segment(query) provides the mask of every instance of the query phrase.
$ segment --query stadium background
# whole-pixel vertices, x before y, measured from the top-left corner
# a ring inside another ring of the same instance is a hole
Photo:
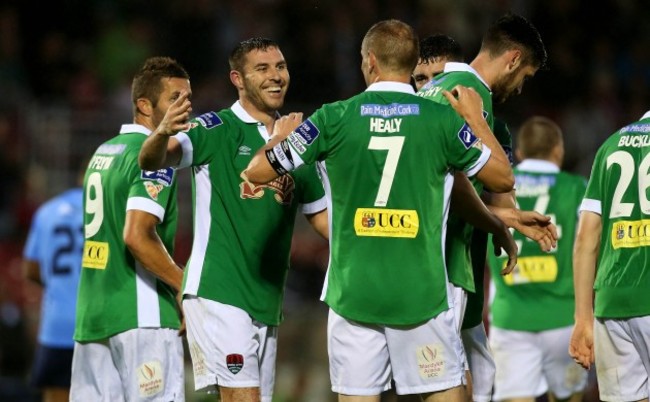
[[[66,0],[46,2],[4,0],[0,5],[0,388],[20,387],[30,364],[38,319],[39,291],[22,280],[19,265],[24,239],[34,209],[48,198],[73,184],[78,163],[103,141],[117,133],[120,123],[131,122],[130,78],[148,55],[169,55],[179,60],[190,72],[195,113],[231,106],[237,93],[229,82],[227,56],[236,42],[252,36],[266,36],[278,41],[288,62],[292,80],[283,112],[302,111],[308,114],[324,103],[348,97],[364,89],[359,52],[361,37],[374,22],[388,18],[399,18],[413,25],[422,37],[435,32],[447,32],[463,45],[468,62],[477,53],[482,32],[500,15],[510,10],[528,17],[538,28],[549,51],[549,67],[526,84],[523,94],[495,107],[496,114],[508,122],[513,133],[524,119],[536,113],[555,119],[564,130],[566,146],[565,169],[588,176],[596,148],[617,127],[639,118],[650,106],[650,8],[645,0],[592,1],[582,0],[372,0],[341,1],[291,0],[169,0],[156,2],[141,0]],[[301,401],[330,401],[324,339],[326,309],[317,300],[327,259],[327,245],[312,234],[301,220],[295,237],[293,260],[285,309],[287,318],[281,330],[277,388],[279,399]],[[191,237],[191,210],[188,172],[182,172],[180,192],[181,214],[176,256],[181,263],[187,259]]]

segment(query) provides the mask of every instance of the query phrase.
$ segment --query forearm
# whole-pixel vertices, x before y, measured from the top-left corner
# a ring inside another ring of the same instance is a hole
[[[137,234],[126,241],[128,248],[133,255],[142,265],[145,268],[161,280],[173,288],[176,292],[180,291],[182,284],[183,272],[168,253],[162,242],[154,230],[153,233],[147,232]]]
[[[575,243],[573,258],[573,266],[575,297],[575,321],[589,322],[593,321],[593,288],[595,279],[596,267],[600,244],[601,228],[600,221],[600,217],[595,214],[588,212],[583,212],[580,220],[578,232]]]
[[[167,150],[170,136],[160,135],[153,132],[145,141],[143,144],[139,154],[138,161],[141,168],[147,170],[156,170],[173,165],[167,161]]]
[[[501,229],[501,223],[497,217],[491,213],[479,197],[466,175],[460,172],[456,172],[454,176],[454,184],[452,188],[451,199],[451,210],[468,223],[475,227],[487,232],[493,233]]]

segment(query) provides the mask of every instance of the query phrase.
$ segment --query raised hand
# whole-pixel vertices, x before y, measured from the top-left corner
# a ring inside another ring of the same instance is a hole
[[[156,130],[158,134],[165,136],[172,136],[180,132],[189,130],[190,126],[188,122],[191,111],[192,113],[191,102],[189,99],[189,93],[184,91],[180,95],[169,107],[163,119],[160,123]]]
[[[290,134],[292,132],[302,123],[303,113],[298,112],[294,112],[287,115],[283,116],[275,121],[273,131],[273,137],[276,137],[282,140],[286,139]]]
[[[527,211],[517,210],[517,218],[512,227],[528,238],[537,242],[543,251],[548,252],[553,248],[557,246],[558,235],[557,232],[557,227],[551,222],[551,218],[533,211]]]
[[[450,91],[442,91],[443,95],[447,99],[449,103],[463,119],[469,122],[472,119],[479,118],[483,119],[483,102],[481,97],[476,90],[470,87],[465,87],[461,85],[458,85]]]

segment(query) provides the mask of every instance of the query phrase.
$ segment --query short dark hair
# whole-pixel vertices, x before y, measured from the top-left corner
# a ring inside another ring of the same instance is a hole
[[[245,56],[253,50],[258,50],[265,51],[269,48],[275,48],[279,49],[279,45],[274,41],[268,38],[254,37],[240,42],[232,51],[229,57],[230,70],[242,71],[245,61]]]
[[[531,65],[538,68],[545,68],[547,61],[547,53],[539,32],[532,24],[523,17],[509,12],[497,20],[488,30],[483,37],[481,51],[487,51],[492,55],[497,56],[510,49],[517,48],[521,50],[523,54],[523,63]]]
[[[361,47],[373,52],[381,65],[390,70],[410,74],[417,64],[419,55],[419,40],[417,34],[411,26],[401,21],[393,19],[378,22],[369,29],[364,38]]]
[[[156,56],[146,60],[144,64],[134,77],[132,84],[132,101],[135,107],[138,99],[143,98],[149,99],[154,107],[156,106],[160,95],[164,89],[161,80],[163,78],[180,78],[189,79],[189,75],[179,62],[169,57],[164,57]]]
[[[462,48],[458,42],[450,36],[441,33],[437,33],[420,40],[420,61],[427,62],[443,56],[449,61],[458,62],[462,62],[464,58]]]
[[[548,118],[540,116],[533,116],[525,121],[519,129],[517,137],[517,148],[524,158],[528,158],[545,159],[551,155],[552,149],[563,141],[563,137],[561,129],[554,121]]]

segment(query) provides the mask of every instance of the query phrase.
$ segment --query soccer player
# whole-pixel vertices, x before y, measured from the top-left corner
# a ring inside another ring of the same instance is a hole
[[[81,187],[75,187],[67,190],[43,204],[35,213],[28,235],[23,255],[23,272],[27,278],[43,287],[40,324],[38,338],[38,347],[33,365],[31,383],[42,390],[43,402],[65,402],[69,401],[70,379],[74,343],[73,338],[77,292],[83,247],[83,196]]]
[[[182,270],[171,257],[177,220],[176,187],[175,171],[171,168],[152,171],[140,170],[137,163],[138,152],[145,139],[158,125],[167,130],[179,130],[186,126],[191,111],[189,75],[178,62],[167,57],[155,57],[147,60],[133,79],[132,92],[134,123],[121,125],[120,134],[99,146],[89,162],[84,181],[84,229],[85,239],[77,308],[74,353],[72,371],[71,402],[133,400],[184,401],[183,348],[178,332],[180,320],[175,298],[181,286]]]
[[[449,36],[442,34],[435,34],[425,38],[420,41],[420,54],[418,62],[412,74],[415,86],[418,91],[426,84],[438,75],[444,72],[446,62],[463,62],[463,53],[462,48],[456,40]]]
[[[194,195],[194,244],[185,273],[183,305],[187,322],[188,337],[197,391],[218,385],[222,402],[271,402],[274,384],[277,330],[282,317],[281,309],[295,216],[299,208],[317,231],[327,238],[327,206],[323,188],[314,165],[286,175],[266,185],[253,185],[240,175],[256,151],[268,141],[289,85],[287,64],[277,43],[265,38],[253,38],[237,44],[230,57],[230,79],[238,92],[239,98],[230,108],[206,113],[193,120],[189,129],[179,134],[175,131],[157,131],[145,142],[140,155],[141,165],[150,170],[166,166],[193,167]]]
[[[647,137],[650,130],[650,111],[642,119],[619,130],[606,140],[597,152],[584,199],[580,207],[580,217],[573,258],[575,297],[575,325],[568,350],[577,363],[588,369],[595,360],[600,397],[603,401],[647,401],[649,396],[650,372],[650,305],[647,301],[650,284],[650,269],[647,263],[650,257],[650,236],[648,232],[650,209],[647,193],[648,183],[647,177],[650,164],[650,142]]]
[[[586,179],[560,171],[564,154],[563,139],[560,127],[548,118],[536,116],[525,121],[519,129],[515,154],[521,163],[515,168],[516,196],[519,207],[536,211],[553,216],[559,232],[557,247],[548,254],[542,253],[538,246],[518,233],[514,234],[520,244],[518,266],[508,277],[499,275],[500,269],[506,261],[497,257],[491,257],[490,267],[496,291],[492,300],[490,344],[496,365],[494,400],[534,401],[536,397],[547,391],[553,399],[579,401],[586,385],[587,373],[580,370],[567,353],[573,322],[574,303],[572,253],[578,218],[578,210],[586,188]]]
[[[454,83],[459,82],[474,88],[482,95],[487,118],[491,121],[492,102],[489,89],[479,73],[492,78],[494,82],[517,78],[510,77],[504,72],[495,76],[489,74],[504,69],[496,56],[492,59],[491,54],[510,48],[519,52],[540,53],[539,59],[546,58],[541,40],[535,41],[536,30],[520,17],[506,16],[497,22],[485,36],[483,47],[473,63],[479,71],[474,71],[471,66],[462,63],[462,49],[454,39],[438,33],[421,41],[420,60],[413,73],[416,89],[427,87],[418,94],[442,103],[447,103],[440,90],[453,88]],[[465,351],[472,376],[468,378],[468,388],[472,390],[474,400],[481,401],[489,400],[491,395],[495,368],[488,346],[482,319],[484,295],[483,289],[484,267],[487,242],[484,233],[477,232],[467,223],[462,210],[452,211],[446,243],[446,254],[450,281],[455,285],[454,292],[455,303]],[[493,201],[490,210],[509,226],[538,242],[543,249],[548,250],[555,241],[555,233],[549,219],[533,211],[517,210],[511,197],[486,196],[486,201]],[[504,122],[494,120],[494,132],[502,147],[511,156],[511,139],[509,131]],[[467,180],[464,174],[458,172],[455,176],[455,187]],[[481,184],[473,181],[477,191],[481,192]]]
[[[364,37],[361,48],[361,68],[368,87],[366,91],[347,100],[325,105],[299,126],[302,117],[300,113],[285,116],[277,123],[271,141],[255,155],[245,173],[253,183],[267,182],[304,164],[318,161],[330,208],[330,264],[323,296],[329,306],[328,343],[332,389],[339,394],[339,401],[379,401],[379,394],[390,387],[390,379],[394,378],[398,394],[419,394],[427,401],[460,401],[465,397],[461,383],[464,371],[460,356],[461,346],[449,301],[443,250],[445,223],[453,178],[448,173],[451,168],[475,175],[494,191],[506,192],[511,190],[510,164],[482,116],[481,103],[476,91],[459,86],[455,89],[457,96],[444,92],[463,119],[451,108],[417,97],[409,82],[418,58],[418,39],[412,28],[401,21],[387,20],[375,24]]]

